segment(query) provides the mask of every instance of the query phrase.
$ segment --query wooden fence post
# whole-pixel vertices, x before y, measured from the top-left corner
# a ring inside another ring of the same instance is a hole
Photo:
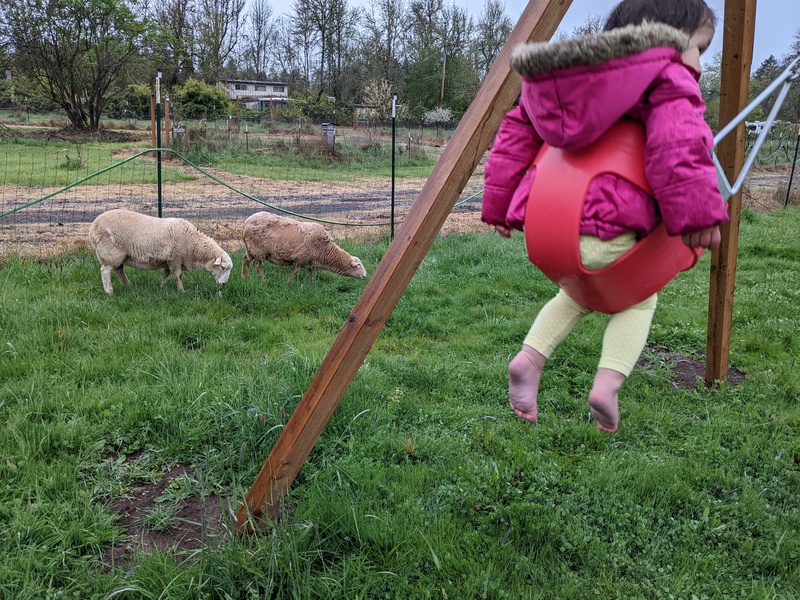
[[[170,107],[170,99],[168,94],[165,99],[164,107],[165,127],[165,147],[171,147],[171,130]]]
[[[156,108],[155,95],[151,95],[150,109],[151,123],[151,142],[152,148],[157,148],[158,146],[156,130]]]

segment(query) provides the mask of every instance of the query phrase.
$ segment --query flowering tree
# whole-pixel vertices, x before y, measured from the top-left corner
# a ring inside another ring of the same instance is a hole
[[[430,111],[424,112],[423,119],[426,124],[435,124],[437,129],[436,137],[440,139],[440,127],[452,121],[453,117],[452,111],[448,108],[440,106]]]

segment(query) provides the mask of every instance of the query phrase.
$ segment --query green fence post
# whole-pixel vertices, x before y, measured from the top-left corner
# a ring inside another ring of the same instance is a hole
[[[795,150],[790,174],[784,206],[784,209],[788,207],[795,168],[798,158],[798,147],[800,147],[800,131],[798,131]]]
[[[395,159],[396,115],[396,105],[397,95],[394,95],[392,102],[392,132],[391,141],[392,145],[391,152],[391,202],[390,239],[394,239],[395,213]]]
[[[157,156],[157,187],[158,209],[158,217],[162,218],[162,164],[161,141],[161,93],[160,86],[162,75],[162,70],[158,68],[156,82],[156,110]]]

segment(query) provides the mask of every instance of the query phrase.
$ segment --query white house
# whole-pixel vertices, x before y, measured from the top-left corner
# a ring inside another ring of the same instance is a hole
[[[257,110],[263,110],[271,107],[275,108],[284,107],[288,104],[288,85],[283,82],[277,82],[257,80],[231,79],[224,79],[217,82],[217,87],[223,89],[232,100],[241,102],[245,107]]]

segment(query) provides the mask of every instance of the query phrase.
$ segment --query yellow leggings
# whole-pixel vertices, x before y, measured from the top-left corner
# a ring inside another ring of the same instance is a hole
[[[612,315],[604,333],[601,356],[598,367],[614,370],[628,376],[637,362],[646,342],[657,302],[657,293],[640,303]],[[582,318],[593,311],[574,302],[562,289],[558,294],[541,309],[523,343],[533,348],[548,358]],[[594,236],[580,236],[581,259],[587,269],[596,270],[608,265],[632,247],[636,242],[635,234],[629,233],[605,242]]]

